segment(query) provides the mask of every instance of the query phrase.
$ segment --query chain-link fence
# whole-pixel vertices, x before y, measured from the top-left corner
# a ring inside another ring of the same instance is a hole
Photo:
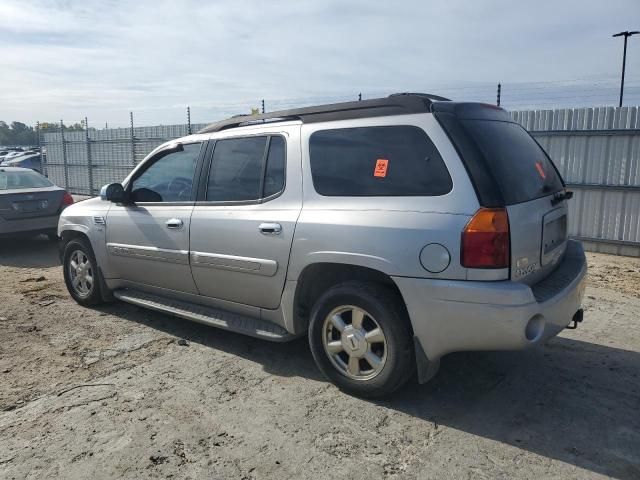
[[[66,188],[73,194],[95,196],[103,185],[122,180],[148,153],[161,144],[169,140],[185,136],[204,128],[207,124],[192,124],[138,127],[117,128],[98,130],[88,127],[85,119],[84,130],[65,131],[62,121],[59,129],[39,130],[39,139],[42,150],[42,172],[55,183]]]

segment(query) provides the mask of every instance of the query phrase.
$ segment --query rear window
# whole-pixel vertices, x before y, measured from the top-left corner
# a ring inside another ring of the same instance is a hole
[[[517,123],[497,120],[461,119],[446,113],[441,113],[436,116],[456,147],[467,169],[476,189],[480,201],[483,206],[501,206],[521,203],[552,194],[563,189],[564,185],[556,169],[544,151],[522,126]]]
[[[462,123],[478,145],[502,191],[506,204],[514,204],[531,200],[551,194],[563,189],[563,184],[555,168],[543,150],[520,124],[495,121],[471,120],[463,120]]]
[[[452,190],[451,178],[437,149],[422,129],[411,126],[383,126],[342,129],[324,130],[313,133],[309,141],[311,168],[314,186],[319,194],[327,196],[429,196],[444,195]]]
[[[10,190],[34,188],[41,188],[53,186],[53,184],[47,179],[38,173],[31,171],[8,171],[0,169],[0,190]]]

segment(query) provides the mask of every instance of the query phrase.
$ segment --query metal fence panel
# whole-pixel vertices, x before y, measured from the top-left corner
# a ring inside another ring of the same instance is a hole
[[[640,256],[640,106],[618,108],[613,107],[520,111],[512,111],[512,117],[530,131],[554,161],[575,196],[569,203],[570,218],[568,227],[570,235],[582,239],[589,250],[626,255]],[[152,149],[167,141],[189,135],[189,125],[183,124],[82,131],[57,131],[43,134],[43,145],[47,151],[46,175],[56,184],[64,186],[74,194],[94,195],[105,184],[122,180]],[[191,124],[190,131],[195,133],[207,124]]]
[[[640,107],[606,107],[512,112],[512,117],[530,131],[554,161],[575,196],[569,203],[570,209],[569,234],[585,241],[585,245],[591,250],[628,255],[640,256]]]

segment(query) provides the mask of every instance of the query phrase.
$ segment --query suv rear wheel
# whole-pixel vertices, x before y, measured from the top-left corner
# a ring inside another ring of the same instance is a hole
[[[394,292],[384,286],[357,282],[349,282],[332,287],[319,298],[312,311],[309,332],[309,340],[313,356],[321,372],[340,388],[349,393],[364,397],[377,397],[389,394],[404,384],[414,371],[413,346],[407,316],[400,300]]]
[[[70,294],[78,304],[85,306],[92,306],[102,303],[102,299],[100,285],[96,260],[92,249],[88,241],[82,238],[77,238],[70,241],[65,245],[63,259],[63,271],[65,283]]]

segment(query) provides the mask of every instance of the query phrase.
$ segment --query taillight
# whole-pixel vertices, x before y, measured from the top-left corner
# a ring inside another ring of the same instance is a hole
[[[466,268],[505,268],[509,266],[510,254],[509,221],[506,210],[501,208],[494,209],[486,208],[480,208],[465,227],[462,234],[461,263]]]
[[[74,202],[74,200],[71,194],[65,191],[62,200],[62,206],[65,207],[66,207],[73,204]]]

